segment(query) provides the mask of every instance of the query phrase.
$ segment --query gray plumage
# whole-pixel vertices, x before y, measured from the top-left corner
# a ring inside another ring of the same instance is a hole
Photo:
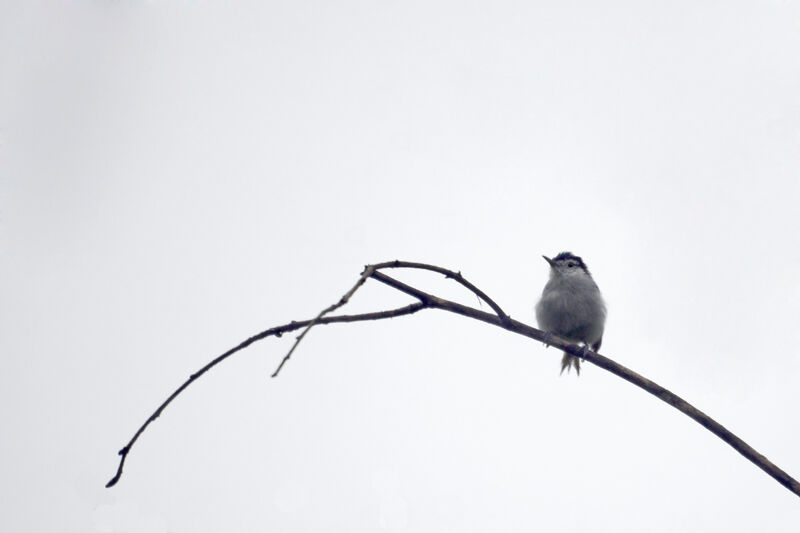
[[[536,306],[536,315],[539,328],[574,343],[582,343],[596,352],[601,346],[606,314],[606,309],[599,289],[581,258],[568,252],[563,252],[552,259],[544,257],[550,265],[550,277]],[[580,374],[580,362],[578,358],[565,352],[562,361],[561,372],[572,367]]]

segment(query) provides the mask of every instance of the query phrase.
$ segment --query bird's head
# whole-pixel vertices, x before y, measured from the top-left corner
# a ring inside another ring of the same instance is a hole
[[[562,252],[551,259],[546,256],[542,256],[549,264],[551,268],[551,277],[558,276],[591,276],[586,266],[581,257],[575,255],[570,252]]]

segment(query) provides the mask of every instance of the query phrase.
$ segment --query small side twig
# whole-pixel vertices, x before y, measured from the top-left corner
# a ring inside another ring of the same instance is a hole
[[[339,299],[339,301],[324,309],[312,320],[298,336],[290,349],[271,376],[273,378],[277,377],[284,365],[289,359],[299,344],[312,327],[318,323],[321,318],[346,304],[352,296],[374,272],[374,266],[368,265],[361,274],[359,279],[352,288]]]
[[[504,323],[508,323],[510,317],[501,309],[499,305],[481,290],[463,277],[460,271],[456,272],[451,270],[436,266],[422,263],[396,260],[371,265],[374,271],[390,268],[406,268],[426,270],[436,272],[442,274],[449,279],[453,279],[472,292],[481,300],[488,304]]]

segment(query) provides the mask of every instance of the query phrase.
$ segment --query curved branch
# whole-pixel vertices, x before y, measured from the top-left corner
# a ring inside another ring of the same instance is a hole
[[[121,477],[125,461],[134,444],[149,425],[156,420],[170,403],[191,384],[212,368],[235,353],[249,346],[255,342],[270,336],[280,337],[284,333],[299,329],[314,324],[325,324],[353,322],[384,319],[413,314],[427,307],[424,303],[418,302],[407,306],[391,310],[353,315],[344,315],[329,317],[322,317],[318,315],[315,319],[300,321],[295,321],[263,331],[247,339],[219,356],[194,373],[179,387],[157,408],[137,431],[131,439],[117,454],[121,456],[116,474],[106,485],[107,488],[115,485]]]
[[[106,488],[115,485],[120,478],[125,460],[135,442],[143,432],[179,394],[203,374],[228,357],[257,341],[269,336],[280,336],[284,333],[305,327],[304,332],[298,338],[278,369],[285,363],[308,330],[316,324],[375,320],[411,314],[425,308],[436,308],[469,317],[548,344],[573,355],[580,357],[622,378],[671,405],[709,430],[796,495],[800,496],[800,483],[723,426],[710,417],[667,389],[604,356],[571,343],[510,318],[487,296],[457,273],[430,265],[395,261],[367,266],[356,284],[336,303],[322,311],[313,319],[300,322],[294,322],[266,330],[248,339],[213,360],[194,374],[168,397],[138,430],[126,446],[119,451],[121,459],[115,476],[107,483]],[[442,273],[458,281],[490,305],[496,314],[491,314],[428,294],[378,271],[387,268],[418,268]],[[358,288],[370,277],[419,300],[417,303],[393,310],[355,315],[329,317],[323,316],[344,305]]]
[[[374,271],[389,268],[406,268],[427,270],[443,274],[446,278],[453,279],[468,289],[492,308],[500,319],[506,322],[510,317],[486,294],[463,277],[460,271],[456,272],[433,265],[421,263],[395,260],[387,262],[370,265]]]
[[[796,495],[800,496],[800,483],[715,420],[669,390],[604,356],[590,350],[584,351],[582,347],[551,335],[547,340],[547,344],[584,359],[626,380],[674,407],[697,422],[717,436]],[[488,323],[540,341],[545,342],[545,333],[537,329],[515,320],[502,321],[497,316],[431,295],[376,271],[371,275],[374,279],[425,302],[427,306],[448,311]]]

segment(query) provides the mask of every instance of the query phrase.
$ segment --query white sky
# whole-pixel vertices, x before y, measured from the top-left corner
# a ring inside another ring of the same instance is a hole
[[[291,343],[291,336],[263,341],[217,368],[182,395],[137,442],[118,487],[103,488],[117,466],[116,452],[157,405],[187,376],[220,353],[261,329],[314,315],[350,288],[364,264],[397,258],[428,262],[461,271],[516,318],[534,324],[533,307],[548,274],[542,255],[571,249],[587,261],[610,306],[603,353],[673,390],[721,422],[795,477],[800,476],[800,281],[800,1],[746,2],[49,2],[0,3],[0,441],[0,530],[17,532],[412,531],[798,531],[799,499],[696,423],[618,378],[589,366],[580,378],[558,375],[560,353],[488,326],[433,311],[380,323],[327,326],[312,331],[277,380],[267,378]],[[358,294],[348,312],[390,308],[410,300],[372,282]],[[422,288],[477,306],[475,299],[433,276],[409,275]]]

